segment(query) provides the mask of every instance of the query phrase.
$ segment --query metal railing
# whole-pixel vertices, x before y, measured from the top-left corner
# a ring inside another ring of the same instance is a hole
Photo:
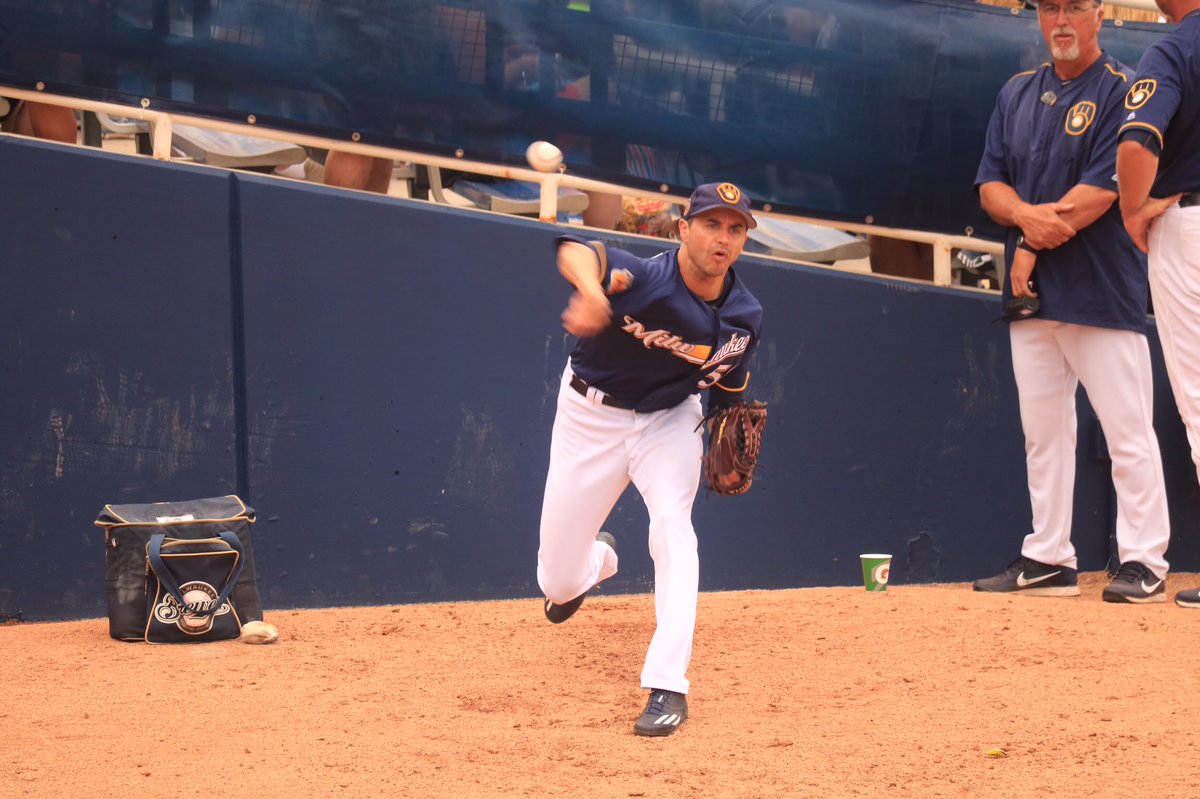
[[[460,150],[454,158],[419,152],[327,138],[257,126],[253,114],[242,123],[154,110],[150,99],[142,99],[138,107],[51,94],[35,91],[0,85],[1,96],[148,122],[153,158],[172,161],[172,130],[176,124],[318,148],[352,153],[539,184],[539,219],[552,224],[557,220],[558,191],[560,187],[626,196],[665,200],[684,206],[688,197],[670,194],[665,183],[657,192],[572,175],[563,171],[551,173],[467,159]],[[829,220],[774,212],[769,203],[761,210],[765,215],[856,233],[882,236],[932,245],[934,256],[933,284],[947,287],[953,283],[952,250],[956,248],[1003,256],[1004,246],[1000,242],[968,236],[875,226],[868,217],[865,223],[833,222]]]

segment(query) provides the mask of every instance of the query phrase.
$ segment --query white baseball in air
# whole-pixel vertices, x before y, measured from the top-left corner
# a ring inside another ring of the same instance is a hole
[[[526,149],[526,158],[531,167],[541,172],[550,173],[558,170],[563,160],[563,154],[558,147],[547,141],[535,141]]]

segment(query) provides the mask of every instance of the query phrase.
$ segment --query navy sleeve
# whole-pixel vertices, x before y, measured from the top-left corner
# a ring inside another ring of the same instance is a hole
[[[1172,62],[1170,55],[1159,41],[1147,49],[1140,60],[1136,79],[1130,87],[1124,98],[1125,120],[1120,129],[1120,134],[1139,129],[1151,133],[1162,147],[1163,134],[1178,109],[1182,95],[1179,75],[1180,71]]]
[[[1141,128],[1126,128],[1119,134],[1119,142],[1132,141],[1139,143],[1148,150],[1155,155],[1161,155],[1161,146],[1160,141],[1154,132]]]
[[[647,278],[646,260],[619,248],[609,247],[601,241],[590,240],[574,235],[563,235],[555,239],[555,248],[566,242],[582,244],[590,249],[596,254],[600,268],[600,284],[607,295],[617,294],[628,290],[637,282],[644,282]]]
[[[722,377],[721,381],[709,388],[707,392],[707,403],[708,415],[713,415],[719,408],[731,406],[739,402],[746,402],[750,400],[747,390],[750,376],[748,366],[749,354],[736,367]]]
[[[1005,92],[1002,90],[999,96],[987,129],[984,152],[976,176],[974,187],[977,192],[980,186],[989,182],[999,182],[1012,186],[1012,180],[1008,172],[1004,144]]]

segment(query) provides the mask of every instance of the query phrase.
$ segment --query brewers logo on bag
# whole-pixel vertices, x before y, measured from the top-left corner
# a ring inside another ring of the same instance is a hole
[[[215,618],[229,613],[233,610],[228,602],[223,602],[217,610],[210,615],[202,615],[194,611],[206,611],[211,608],[218,597],[218,592],[210,585],[202,581],[191,581],[180,586],[180,591],[185,603],[183,609],[171,594],[165,594],[154,608],[154,617],[163,624],[173,624],[184,633],[191,635],[201,635],[210,631],[213,627]]]
[[[242,567],[242,551],[237,536],[230,532],[221,530],[214,539],[172,539],[156,533],[147,543],[147,619],[144,640],[154,643],[187,643],[233,639],[240,635],[241,623],[235,602],[229,597]]]

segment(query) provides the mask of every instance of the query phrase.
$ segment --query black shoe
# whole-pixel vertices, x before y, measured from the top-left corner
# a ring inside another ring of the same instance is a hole
[[[1178,592],[1175,596],[1175,603],[1181,607],[1194,608],[1200,608],[1200,588],[1196,588]]]
[[[546,618],[552,623],[559,624],[569,619],[579,608],[582,604],[587,592],[584,593],[561,605],[552,603],[548,598],[544,600],[544,610]],[[615,551],[617,547],[615,539],[610,533],[602,531],[596,535],[596,540],[605,543]]]
[[[640,736],[660,737],[672,734],[688,716],[688,706],[685,694],[652,688],[645,710],[635,724],[635,733]]]
[[[1019,594],[1033,596],[1076,596],[1080,593],[1077,582],[1077,570],[1069,567],[1048,565],[1022,556],[1009,565],[1002,573],[993,577],[974,581],[973,586],[975,591]]]
[[[1153,603],[1166,601],[1165,586],[1165,579],[1157,577],[1149,568],[1137,561],[1130,561],[1120,565],[1108,586],[1103,590],[1102,599],[1107,602]]]

